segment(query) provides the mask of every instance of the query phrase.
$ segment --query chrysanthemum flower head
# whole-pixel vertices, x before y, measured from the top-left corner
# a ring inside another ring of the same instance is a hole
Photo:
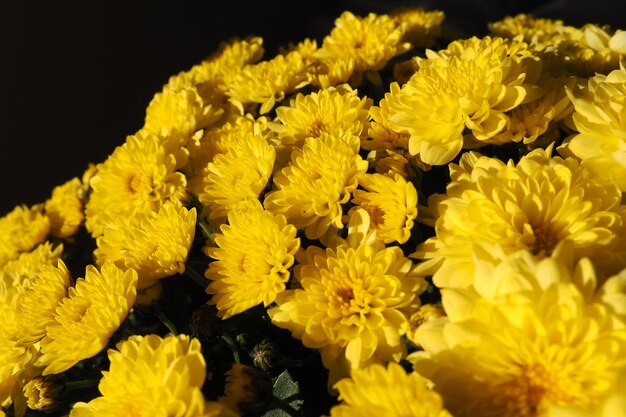
[[[137,272],[131,269],[124,271],[116,267],[113,262],[107,260],[99,270],[91,265],[87,266],[84,278],[78,278],[74,287],[68,288],[68,296],[62,300],[55,313],[53,322],[46,325],[46,335],[41,341],[42,356],[37,359],[36,365],[44,367],[43,375],[60,373],[68,369],[81,360],[94,356],[106,346],[110,337],[118,328],[130,311],[136,297],[137,281]]]
[[[178,159],[164,147],[159,137],[147,134],[129,136],[124,144],[120,146],[102,163],[98,164],[97,172],[90,180],[92,191],[86,206],[86,226],[93,236],[100,235],[105,227],[103,217],[130,216],[150,210],[156,211],[167,200],[185,201],[187,197],[185,176],[176,170],[186,163]]]
[[[573,155],[582,160],[582,165],[600,180],[617,185],[622,191],[626,191],[626,119],[624,115],[626,108],[626,70],[615,70],[608,75],[599,74],[589,79],[587,86],[579,89],[568,90],[568,94],[574,105],[573,126],[578,132],[566,140],[563,146],[559,148],[559,152],[566,155]]]
[[[533,84],[539,75],[539,61],[526,50],[524,44],[489,38],[483,39],[473,38],[463,42],[452,43],[447,50],[429,54],[429,58],[421,61],[419,71],[395,94],[385,97],[389,107],[388,123],[390,128],[399,132],[409,132],[408,152],[412,155],[418,155],[423,162],[430,165],[441,165],[450,162],[462,150],[464,129],[469,129],[476,140],[486,143],[506,126],[508,118],[506,112],[535,97]]]
[[[420,417],[451,417],[450,413],[443,407],[443,402],[439,394],[429,388],[429,381],[414,372],[408,374],[401,365],[395,362],[389,362],[386,367],[380,364],[373,364],[363,369],[354,369],[350,378],[340,380],[335,386],[339,393],[340,404],[332,407],[330,411],[330,417],[364,417],[374,415],[390,417],[403,417],[407,416]]]
[[[50,220],[43,213],[43,205],[38,204],[31,207],[24,205],[16,206],[12,211],[0,218],[0,267],[12,259],[16,258],[20,253],[29,251],[45,240],[50,230]]]
[[[66,296],[70,283],[70,274],[63,261],[59,260],[57,266],[43,265],[30,285],[20,295],[17,302],[16,319],[18,330],[17,339],[23,344],[32,344],[42,339],[46,333],[46,326],[53,322],[56,308]]]
[[[107,226],[97,240],[97,249],[93,252],[98,265],[103,265],[106,260],[110,260],[123,270],[134,269],[138,275],[138,288],[143,289],[155,284],[159,280],[185,271],[185,264],[195,235],[196,215],[196,208],[188,210],[180,202],[166,201],[157,212],[150,211],[127,217],[118,217],[107,222]]]
[[[24,252],[14,259],[8,262],[0,268],[0,285],[4,285],[6,288],[13,287],[25,288],[29,286],[32,281],[36,279],[37,275],[41,268],[47,265],[56,265],[63,251],[63,244],[53,244],[46,241],[38,246],[30,252]]]
[[[379,15],[371,13],[364,17],[357,16],[346,10],[335,21],[335,26],[328,35],[324,37],[322,46],[315,54],[322,59],[338,56],[348,56],[354,63],[354,70],[358,76],[366,73],[372,78],[380,83],[380,79],[377,72],[385,66],[390,59],[405,52],[410,48],[410,44],[404,41],[405,25],[387,15]]]
[[[489,283],[483,288],[442,290],[442,302],[449,316],[427,322],[417,330],[417,338],[424,350],[413,353],[409,359],[414,362],[415,369],[433,381],[435,389],[442,395],[446,406],[455,416],[544,416],[551,406],[568,406],[586,410],[598,403],[609,390],[626,362],[626,326],[611,303],[598,296],[593,266],[584,258],[573,271],[551,257],[539,260],[528,251],[518,251],[504,259],[505,267],[489,269],[494,275],[481,278],[480,282]],[[624,294],[623,277],[620,277],[622,298]]]
[[[492,22],[488,25],[492,34],[499,37],[514,38],[521,35],[524,41],[530,45],[534,50],[541,50],[549,46],[555,45],[562,41],[567,39],[571,40],[575,33],[579,32],[574,27],[565,25],[563,21],[558,19],[538,18],[530,14],[521,13],[514,16],[507,16],[498,21]]]
[[[324,366],[330,370],[329,389],[339,379],[348,375],[351,369],[364,368],[370,364],[398,361],[406,355],[406,346],[402,336],[408,331],[408,318],[419,306],[419,296],[428,286],[423,278],[414,273],[412,263],[397,246],[387,247],[369,231],[369,216],[365,210],[357,210],[350,218],[347,240],[336,238],[326,250],[311,245],[297,255],[298,264],[294,271],[301,288],[286,290],[277,296],[277,306],[267,312],[276,326],[287,329],[308,348],[320,349]]]
[[[226,373],[226,385],[224,389],[224,395],[219,397],[218,401],[229,409],[238,411],[242,415],[259,415],[263,413],[272,400],[272,382],[268,374],[261,370],[253,366],[236,363]]]
[[[190,153],[188,164],[183,169],[187,177],[189,183],[189,187],[193,189],[192,185],[202,176],[203,171],[209,162],[212,162],[216,155],[220,154],[224,154],[232,147],[237,146],[241,146],[240,142],[255,141],[252,136],[259,135],[265,137],[268,141],[275,136],[275,133],[270,131],[267,125],[266,118],[262,117],[256,119],[250,114],[244,115],[237,115],[216,127],[207,130],[200,138],[189,143],[187,147]]]
[[[359,98],[357,90],[353,90],[349,85],[343,84],[336,87],[330,87],[307,95],[299,94],[291,100],[288,106],[281,106],[276,109],[277,118],[281,123],[270,125],[272,129],[277,131],[281,144],[285,146],[296,146],[301,147],[307,137],[319,137],[322,133],[326,133],[340,136],[347,132],[363,138],[367,135],[368,127],[368,110],[373,100],[366,98]]]
[[[354,70],[355,64],[354,59],[349,56],[333,56],[329,57],[319,58],[314,64],[309,66],[308,73],[312,79],[311,84],[321,89],[346,83],[351,80]]]
[[[389,90],[380,101],[378,105],[370,107],[369,111],[372,118],[367,137],[362,142],[363,149],[374,150],[390,149],[396,151],[402,151],[408,149],[410,134],[406,131],[393,130],[389,125],[389,118],[392,113],[389,102],[399,95],[401,90],[398,83],[394,82],[389,85]]]
[[[428,207],[434,212],[435,236],[420,245],[412,256],[427,260],[418,267],[423,272],[433,274],[434,283],[441,287],[469,286],[473,282],[474,270],[473,261],[475,245],[501,245],[506,253],[525,248],[539,257],[549,256],[560,241],[572,241],[576,257],[589,256],[605,275],[615,273],[626,265],[623,251],[624,241],[621,237],[626,214],[626,207],[621,204],[621,192],[613,185],[601,185],[588,178],[578,162],[572,158],[550,157],[551,147],[547,150],[537,148],[522,158],[516,165],[511,161],[506,164],[498,159],[482,156],[475,152],[468,152],[461,157],[460,165],[450,164],[451,181],[445,194],[431,196]]]
[[[172,89],[177,90],[190,86],[200,86],[198,91],[201,95],[206,89],[202,87],[210,84],[212,93],[221,91],[225,92],[228,88],[225,81],[227,79],[247,65],[256,63],[260,60],[264,52],[263,43],[263,38],[256,36],[250,36],[242,39],[236,37],[226,41],[222,41],[216,51],[200,63],[195,65],[189,70],[170,77],[167,87]]]
[[[259,110],[260,114],[268,113],[276,103],[282,101],[286,95],[310,83],[306,71],[306,67],[299,52],[293,51],[285,55],[280,54],[270,60],[262,61],[257,64],[245,66],[242,70],[236,73],[228,82],[229,88],[227,92],[232,102],[243,112],[246,105],[251,104],[262,104]]]
[[[23,375],[26,365],[32,359],[32,355],[27,347],[19,345],[15,340],[18,333],[18,328],[16,325],[16,307],[20,292],[17,287],[12,287],[8,288],[0,284],[0,317],[3,317],[0,321],[0,405],[5,406],[10,405],[15,394],[16,388],[23,380]]]
[[[50,232],[53,236],[64,238],[74,235],[78,230],[84,219],[84,209],[82,200],[80,194],[84,186],[78,178],[73,178],[65,183],[54,188],[51,196],[45,203],[45,213],[50,220]]]
[[[602,400],[590,409],[586,410],[580,408],[568,406],[553,407],[547,412],[547,417],[613,417],[626,415],[626,367],[620,373],[610,390]]]
[[[233,143],[225,153],[216,155],[207,165],[204,170],[202,180],[203,189],[197,198],[207,207],[209,220],[213,223],[223,223],[229,211],[240,205],[251,206],[260,206],[259,197],[265,188],[272,173],[276,154],[275,150],[259,132],[250,132],[243,139]]]
[[[491,140],[496,143],[521,142],[525,144],[534,144],[541,135],[550,142],[554,141],[559,135],[557,122],[569,116],[573,111],[573,107],[566,93],[566,89],[574,89],[577,78],[573,76],[554,77],[547,75],[538,80],[538,85],[542,87],[543,91],[542,95],[537,99],[520,105],[509,112],[509,118],[506,128]]]
[[[222,108],[211,103],[205,103],[195,87],[185,87],[178,89],[174,89],[166,87],[160,92],[156,93],[147,107],[144,125],[143,129],[153,134],[180,135],[182,139],[181,144],[185,145],[195,131],[206,127],[218,120],[224,112]]]
[[[413,48],[431,47],[442,32],[442,25],[445,15],[443,11],[434,10],[430,11],[422,7],[400,7],[394,10],[390,15],[406,25],[404,36],[404,40],[410,43]]]
[[[201,390],[206,377],[206,367],[199,341],[186,335],[160,337],[155,334],[145,336],[132,336],[107,352],[110,362],[109,370],[104,372],[98,387],[101,395],[86,403],[77,403],[69,415],[73,417],[104,416],[119,417],[131,415],[141,417],[175,415],[181,417],[217,417],[221,408],[218,404],[207,404]]]
[[[23,391],[27,401],[28,409],[49,413],[56,411],[62,403],[59,395],[62,391],[64,387],[62,383],[54,376],[49,376],[45,377],[37,377],[24,384]]]
[[[237,211],[231,211],[228,215],[228,225],[221,225],[221,231],[212,236],[218,247],[205,247],[205,253],[213,259],[205,273],[206,277],[212,281],[207,288],[207,292],[214,295],[210,302],[216,305],[220,317],[226,318],[242,312],[261,303],[267,307],[275,300],[277,295],[285,289],[300,241],[296,236],[296,228],[287,222],[283,215],[274,215],[260,207]]]
[[[304,228],[308,239],[318,239],[332,226],[342,230],[342,204],[348,203],[352,191],[357,188],[359,179],[367,170],[368,162],[362,159],[358,153],[360,142],[359,138],[351,134],[345,134],[340,137],[323,133],[320,138],[308,137],[302,149],[297,148],[292,152],[290,164],[274,176],[275,189],[265,195],[264,206],[274,214],[284,214],[288,221],[299,229]]]
[[[588,78],[598,74],[606,74],[620,67],[620,62],[623,58],[621,52],[613,50],[612,45],[619,49],[619,36],[616,38],[617,42],[611,42],[611,36],[605,29],[593,24],[587,24],[580,28],[573,28],[567,31],[563,39],[541,50],[538,54],[544,64],[544,70],[557,75],[574,75],[579,77]]]
[[[386,243],[396,242],[404,243],[409,239],[417,213],[418,198],[416,189],[412,183],[406,181],[400,174],[390,175],[375,174],[366,174],[360,179],[359,185],[365,189],[354,190],[352,202],[356,205],[351,210],[365,209],[369,214],[371,228],[376,230],[376,237]]]

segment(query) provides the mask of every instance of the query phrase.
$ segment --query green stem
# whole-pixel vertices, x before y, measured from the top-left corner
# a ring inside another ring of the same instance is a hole
[[[211,240],[213,243],[213,240],[211,236],[214,231],[210,225],[203,219],[198,219],[197,223],[201,230],[205,238]]]
[[[290,404],[283,400],[275,396],[274,396],[271,402],[270,406],[274,405],[273,406],[280,409],[289,415],[293,417],[303,417],[303,413],[302,413],[291,406]]]
[[[88,380],[72,381],[64,383],[64,393],[65,393],[80,389],[93,387],[98,385],[101,379],[90,379]]]
[[[240,363],[240,357],[238,347],[237,345],[230,335],[224,334],[222,336],[221,334],[221,339],[227,344],[233,355],[233,356],[235,363]]]
[[[172,321],[160,310],[157,315],[157,317],[168,329],[175,337],[179,334],[176,327]]]
[[[186,264],[185,269],[185,274],[190,277],[190,278],[204,289],[208,286],[209,282],[209,280],[207,279],[194,269],[188,264]]]

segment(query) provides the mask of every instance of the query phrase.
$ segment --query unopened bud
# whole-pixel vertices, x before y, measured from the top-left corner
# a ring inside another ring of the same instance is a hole
[[[234,364],[230,370],[226,372],[226,386],[223,396],[219,398],[219,402],[225,405],[230,409],[238,412],[243,416],[249,416],[262,415],[269,405],[273,397],[271,377],[263,371],[255,367],[242,364]]]
[[[409,331],[407,332],[407,336],[410,341],[417,346],[420,346],[416,339],[416,330],[423,324],[434,319],[446,316],[442,306],[435,304],[425,304],[420,307],[417,311],[410,316],[409,321]]]
[[[62,390],[63,386],[55,376],[41,376],[33,379],[24,385],[23,391],[27,401],[27,404],[30,409],[45,412],[51,412],[56,410],[60,404],[60,402],[57,398],[59,394]]]
[[[276,354],[276,350],[274,345],[269,339],[265,339],[256,345],[255,345],[251,354],[253,360],[253,364],[257,367],[265,371],[271,368],[275,359]]]

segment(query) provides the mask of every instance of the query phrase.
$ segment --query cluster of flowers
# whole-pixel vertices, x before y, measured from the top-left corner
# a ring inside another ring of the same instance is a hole
[[[443,12],[408,7],[386,15],[341,13],[327,37],[288,45],[276,56],[263,60],[262,38],[231,39],[204,61],[172,77],[148,104],[144,125],[101,163],[89,165],[83,175],[55,188],[45,203],[18,207],[0,219],[0,397],[1,415],[21,416],[53,411],[70,416],[234,416],[238,415],[423,416],[492,416],[613,417],[626,415],[626,206],[626,70],[620,64],[626,53],[626,32],[593,25],[575,27],[522,14],[491,23],[489,36],[454,39],[445,29]]]

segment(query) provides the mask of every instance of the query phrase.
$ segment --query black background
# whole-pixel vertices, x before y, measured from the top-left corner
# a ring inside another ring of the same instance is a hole
[[[49,195],[53,187],[83,173],[89,162],[100,163],[128,136],[142,126],[146,105],[172,74],[189,68],[214,51],[220,42],[234,36],[263,36],[267,57],[271,57],[279,46],[309,37],[321,40],[332,28],[336,17],[346,9],[363,16],[368,12],[384,13],[400,5],[418,5],[445,11],[447,22],[469,35],[486,33],[486,24],[512,14],[528,11],[538,17],[562,18],[567,24],[579,26],[586,22],[610,25],[614,28],[626,28],[626,3],[603,0],[584,2],[576,0],[546,1],[467,0],[397,1],[350,0],[329,2],[271,1],[154,1],[147,0],[107,1],[36,1],[0,0],[0,216],[19,204],[42,203]]]

